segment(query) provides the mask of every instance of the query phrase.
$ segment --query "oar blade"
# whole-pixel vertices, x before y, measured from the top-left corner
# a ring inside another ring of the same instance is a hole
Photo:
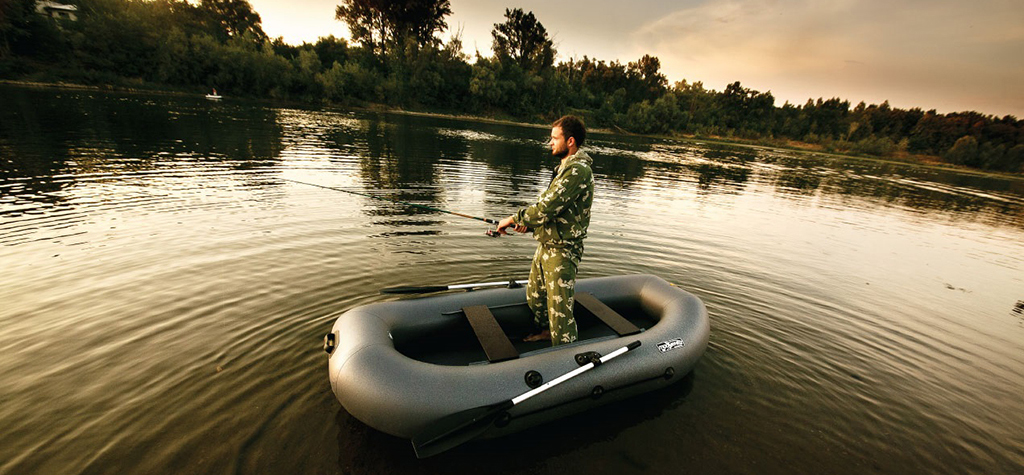
[[[447,416],[434,423],[427,429],[413,437],[412,444],[417,458],[424,458],[432,456],[456,447],[477,437],[489,429],[494,422],[506,411],[515,405],[510,400],[498,404],[474,408]]]
[[[379,293],[386,294],[405,294],[428,293],[450,290],[448,286],[423,286],[421,287],[396,287],[381,289]]]

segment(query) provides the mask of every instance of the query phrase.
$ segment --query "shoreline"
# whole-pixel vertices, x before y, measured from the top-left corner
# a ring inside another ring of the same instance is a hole
[[[783,145],[757,143],[740,139],[732,139],[715,136],[708,137],[691,134],[674,135],[638,134],[619,129],[599,128],[587,128],[591,132],[687,142],[704,142],[763,150],[783,150],[797,152],[816,156],[914,166],[932,169],[965,173],[980,176],[1024,180],[1024,173],[999,172],[972,168],[941,162],[936,156],[907,154],[903,157],[884,157],[853,155],[822,150],[817,145],[786,139],[787,144]],[[547,124],[532,123],[463,114],[449,114],[437,112],[413,111],[379,105],[380,107],[351,108],[380,112],[425,117],[461,120],[536,128],[548,128]]]
[[[601,128],[596,127],[588,130],[598,133],[690,142],[707,142],[722,145],[730,145],[762,150],[785,150],[826,157],[918,166],[926,168],[967,173],[979,176],[1024,180],[1024,173],[999,172],[966,167],[943,162],[936,156],[905,153],[901,156],[867,156],[825,151],[821,146],[789,139],[764,139],[784,141],[782,144],[760,143],[756,139],[752,140],[690,134],[669,135],[632,133],[619,128]],[[277,104],[320,107],[331,110],[353,110],[406,115],[420,117],[439,118],[535,128],[547,128],[549,124],[528,122],[468,114],[413,110],[373,103],[358,105],[321,104],[281,99],[261,99],[238,96],[245,100]],[[53,83],[0,79],[0,85],[45,89],[60,89],[90,91],[138,93],[188,97],[201,93],[159,88],[137,88],[113,85],[95,86],[61,82]]]

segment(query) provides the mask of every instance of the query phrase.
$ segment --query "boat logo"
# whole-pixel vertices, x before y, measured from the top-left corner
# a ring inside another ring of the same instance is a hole
[[[674,339],[658,343],[657,346],[661,353],[670,351],[675,349],[682,348],[684,345],[682,338]]]

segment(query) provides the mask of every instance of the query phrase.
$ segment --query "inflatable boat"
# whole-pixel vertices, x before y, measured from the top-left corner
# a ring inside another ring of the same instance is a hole
[[[653,275],[629,275],[577,280],[574,312],[579,332],[578,342],[552,347],[549,342],[522,342],[532,328],[524,287],[497,288],[370,304],[342,313],[325,339],[331,388],[347,412],[367,425],[388,434],[411,439],[419,457],[432,455],[470,439],[496,437],[672,384],[690,372],[707,347],[710,329],[706,308],[697,297]]]

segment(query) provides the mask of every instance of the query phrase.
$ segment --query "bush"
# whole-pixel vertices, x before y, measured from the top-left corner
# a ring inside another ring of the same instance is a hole
[[[346,102],[353,99],[367,101],[375,99],[376,87],[380,82],[379,74],[375,71],[368,69],[353,61],[348,61],[343,65],[335,62],[330,69],[316,75],[317,80],[323,89],[323,93],[327,99],[338,102]]]
[[[878,137],[874,135],[870,136],[855,142],[851,148],[852,152],[878,156],[888,155],[897,149],[897,145],[890,137]]]
[[[1002,145],[995,147],[987,143],[980,146],[979,159],[983,166],[987,169],[1010,172],[1020,172],[1024,171],[1024,145],[1016,145],[1008,149]]]
[[[978,141],[972,136],[963,136],[955,142],[953,146],[943,154],[943,158],[950,163],[960,165],[978,167],[980,164],[980,159]]]

